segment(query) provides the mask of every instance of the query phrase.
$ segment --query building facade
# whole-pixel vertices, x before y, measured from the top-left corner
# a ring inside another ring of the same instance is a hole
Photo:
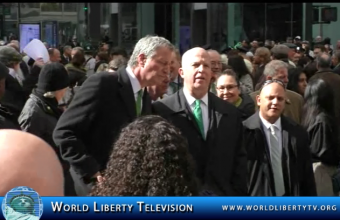
[[[39,23],[41,27],[41,37],[44,42],[47,38],[47,27],[52,21],[58,24],[58,44],[63,44],[75,35],[79,41],[86,41],[99,42],[106,34],[110,39],[113,45],[121,45],[130,51],[138,39],[148,34],[156,34],[165,37],[175,44],[183,52],[194,46],[201,46],[209,44],[213,48],[218,50],[227,45],[232,46],[237,42],[246,39],[250,40],[259,39],[284,40],[288,37],[300,36],[304,39],[311,40],[318,35],[330,37],[335,43],[340,37],[340,32],[333,31],[339,26],[338,22],[332,22],[328,24],[313,24],[313,6],[322,4],[340,8],[340,3],[157,3],[0,3],[0,16],[2,11],[3,23],[0,17],[1,37],[12,34],[19,36],[18,24],[23,23]]]
[[[75,35],[83,35],[84,18],[83,14],[78,12],[83,9],[82,3],[0,3],[0,10],[3,21],[1,29],[1,37],[8,37],[12,35],[19,37],[20,35],[19,25],[22,23],[29,24],[40,24],[41,34],[41,39],[45,42],[48,33],[47,28],[51,22],[56,23],[58,27],[57,39],[59,44],[63,44],[70,38]]]

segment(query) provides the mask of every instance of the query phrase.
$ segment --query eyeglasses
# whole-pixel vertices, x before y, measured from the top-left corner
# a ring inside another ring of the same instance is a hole
[[[262,86],[260,90],[260,91],[266,86],[273,83],[277,83],[283,87],[285,90],[285,83],[284,85],[283,81],[276,79],[272,79],[270,80],[266,80]]]
[[[238,85],[234,85],[236,84],[232,85],[222,85],[217,87],[218,90],[223,91],[226,89],[228,91],[229,91],[233,89],[238,87]]]

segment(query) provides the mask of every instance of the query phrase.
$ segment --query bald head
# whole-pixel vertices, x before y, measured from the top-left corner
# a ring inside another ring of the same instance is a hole
[[[205,54],[208,58],[209,56],[207,52],[207,51],[202,48],[198,47],[194,47],[196,48],[193,48],[185,52],[182,57],[182,66],[184,67],[190,65],[190,64],[192,57],[197,55],[198,54]],[[209,60],[210,62],[210,59]]]
[[[182,61],[182,68],[179,69],[179,73],[183,80],[183,85],[191,95],[197,99],[201,99],[208,91],[211,80],[211,68],[210,57],[208,53],[202,48],[197,47],[189,50],[183,54]]]
[[[64,196],[63,189],[63,170],[55,152],[48,144],[39,138],[31,134],[25,132],[14,130],[4,130],[0,130],[0,172],[1,176],[0,181],[0,196],[4,196],[7,192],[16,187],[21,186],[26,186],[34,189],[41,196]]]

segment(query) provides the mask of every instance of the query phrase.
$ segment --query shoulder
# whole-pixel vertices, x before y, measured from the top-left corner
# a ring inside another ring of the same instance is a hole
[[[178,92],[175,93],[169,96],[164,97],[164,98],[153,103],[152,102],[152,107],[155,112],[161,115],[167,115],[172,113],[173,111],[174,113],[174,107],[177,101],[176,100],[176,95],[178,95]]]
[[[37,103],[37,100],[32,94],[26,102],[19,117],[19,121],[26,118],[26,119],[29,118],[35,117],[37,115],[41,114],[42,110],[39,107]]]
[[[238,115],[239,113],[238,109],[232,104],[226,101],[225,101],[218,97],[214,94],[210,92],[209,91],[209,95],[210,103],[213,103],[215,110],[221,113],[230,114],[234,114]]]
[[[301,125],[297,123],[288,117],[282,115],[281,117],[282,123],[285,127],[282,128],[286,130],[290,133],[300,138],[305,137],[305,138],[308,137],[308,134],[305,128]]]
[[[104,72],[99,72],[91,76],[84,82],[83,86],[85,86],[89,84],[93,84],[94,83],[102,85],[108,84],[112,84],[114,82],[118,82],[118,77],[117,73],[115,73],[103,71]]]
[[[287,97],[290,99],[301,100],[302,102],[303,98],[300,94],[299,94],[295,92],[290,90],[286,90]]]

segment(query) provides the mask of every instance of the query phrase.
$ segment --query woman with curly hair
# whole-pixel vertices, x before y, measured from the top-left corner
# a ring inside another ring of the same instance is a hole
[[[133,122],[123,129],[113,148],[104,176],[104,181],[95,186],[91,194],[93,196],[193,196],[198,195],[197,184],[192,159],[189,153],[186,139],[182,136],[177,128],[158,116],[147,116],[138,118]]]

